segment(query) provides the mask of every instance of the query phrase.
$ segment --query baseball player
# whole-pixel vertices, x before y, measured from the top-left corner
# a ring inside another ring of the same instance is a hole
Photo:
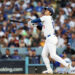
[[[46,66],[47,70],[42,72],[43,73],[51,73],[52,75],[53,71],[52,68],[50,66],[50,61],[48,57],[48,54],[50,54],[50,57],[56,61],[57,61],[64,65],[65,67],[70,68],[71,65],[67,63],[60,57],[56,54],[56,45],[58,41],[58,40],[55,34],[54,27],[54,23],[52,17],[53,13],[53,9],[48,7],[45,7],[47,8],[43,8],[45,9],[44,16],[41,17],[37,19],[31,21],[31,23],[43,22],[41,23],[43,23],[42,30],[44,34],[45,38],[46,36],[45,44],[43,48],[42,55],[43,60]]]

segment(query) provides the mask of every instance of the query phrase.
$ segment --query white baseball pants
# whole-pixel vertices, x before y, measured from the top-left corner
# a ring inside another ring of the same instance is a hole
[[[56,61],[57,61],[62,64],[66,67],[68,67],[68,63],[67,63],[60,57],[56,54],[56,45],[58,41],[57,37],[54,35],[50,35],[52,36],[47,37],[45,43],[44,48],[43,46],[42,57],[44,62],[46,66],[47,70],[52,70],[50,66],[50,61],[48,57],[48,54],[50,54],[50,57]]]

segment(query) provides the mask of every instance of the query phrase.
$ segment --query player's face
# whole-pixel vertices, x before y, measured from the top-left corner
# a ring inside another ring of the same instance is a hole
[[[50,15],[51,13],[47,10],[45,10],[45,15]]]

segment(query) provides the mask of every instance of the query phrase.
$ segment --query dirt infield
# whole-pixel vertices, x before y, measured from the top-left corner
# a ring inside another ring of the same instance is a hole
[[[1,75],[75,75],[75,74],[0,74]]]

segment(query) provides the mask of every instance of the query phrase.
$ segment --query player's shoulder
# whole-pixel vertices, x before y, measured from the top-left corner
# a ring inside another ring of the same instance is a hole
[[[53,16],[49,16],[44,15],[44,16],[41,17],[51,17]]]
[[[45,18],[45,20],[49,19],[53,19],[52,18],[51,16],[44,16],[41,18]]]
[[[44,21],[49,20],[50,21],[52,17],[50,16],[44,16],[40,17],[41,21]]]

